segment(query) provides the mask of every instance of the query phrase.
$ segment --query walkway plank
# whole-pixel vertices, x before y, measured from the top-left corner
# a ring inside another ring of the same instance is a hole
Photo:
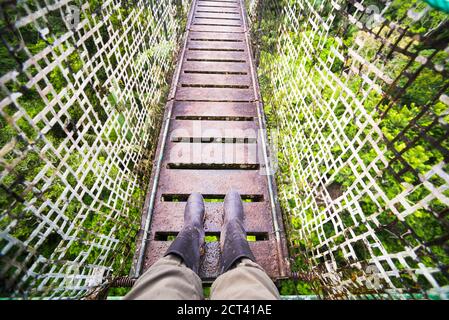
[[[247,75],[243,75],[215,74],[183,74],[180,78],[180,84],[198,84],[202,85],[229,86],[246,86],[249,88],[252,84],[251,78]]]
[[[223,118],[234,119],[242,119],[253,120],[257,116],[257,112],[255,103],[227,102],[204,102],[180,101],[174,103],[173,110],[173,115],[175,119],[201,119],[202,116],[205,119]]]

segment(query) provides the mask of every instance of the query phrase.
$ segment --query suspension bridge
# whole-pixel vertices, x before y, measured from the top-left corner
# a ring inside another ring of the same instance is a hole
[[[379,1],[351,0],[315,1],[172,0],[160,1],[88,0],[18,1],[1,1],[0,7],[0,298],[82,299],[124,295],[137,278],[161,256],[182,227],[185,202],[191,192],[202,192],[206,202],[206,244],[199,273],[206,287],[217,277],[223,199],[229,188],[237,189],[243,197],[248,240],[258,262],[281,289],[284,298],[448,299],[449,289],[449,144],[449,11],[446,0]]]

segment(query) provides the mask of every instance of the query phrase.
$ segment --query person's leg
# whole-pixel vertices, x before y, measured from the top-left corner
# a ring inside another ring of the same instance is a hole
[[[242,299],[253,300],[273,300],[280,299],[279,293],[276,287],[272,281],[262,268],[256,263],[246,258],[244,258],[236,263],[236,266],[218,277],[213,284],[211,288],[211,300],[229,300],[233,299],[238,300]]]
[[[221,245],[220,275],[214,283],[211,289],[211,299],[278,299],[279,295],[278,290],[262,268],[258,265],[246,239],[246,232],[244,228],[244,211],[242,202],[239,193],[235,191],[231,191],[226,196],[224,202],[224,216],[220,239]]]
[[[126,300],[161,300],[165,299],[176,300],[199,300],[204,298],[201,280],[196,273],[186,266],[181,258],[175,255],[169,254],[159,260],[146,271],[137,281],[130,292],[123,298]]]
[[[201,279],[197,276],[199,268],[201,248],[204,243],[204,239],[205,233],[203,228],[204,216],[204,204],[203,197],[197,193],[192,193],[189,197],[185,208],[184,217],[184,226],[166,252],[164,257],[159,260],[143,275],[138,280],[133,288],[124,299],[199,299],[203,298]]]

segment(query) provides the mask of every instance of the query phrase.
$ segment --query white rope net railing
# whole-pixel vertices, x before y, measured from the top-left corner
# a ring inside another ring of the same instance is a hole
[[[168,91],[167,78],[172,66],[190,1],[118,0],[27,0],[23,1],[2,1],[0,5],[1,66],[0,83],[0,297],[83,297],[115,275],[126,274],[130,268],[137,233],[140,227],[140,215],[151,165],[152,150],[155,146],[165,98]]]
[[[413,294],[407,297],[423,297],[448,298],[449,294],[449,210],[449,14],[432,8],[423,1],[305,0],[284,1],[250,1],[252,26],[259,39],[257,46],[260,52],[259,74],[269,128],[278,130],[279,154],[278,189],[287,228],[293,267],[301,281],[293,285],[290,294],[318,294],[329,299],[369,295],[392,298],[397,294]]]

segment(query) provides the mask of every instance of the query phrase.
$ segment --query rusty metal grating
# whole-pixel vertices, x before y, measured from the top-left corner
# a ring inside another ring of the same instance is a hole
[[[135,277],[140,274],[164,254],[174,237],[182,229],[185,201],[191,192],[201,192],[206,200],[206,217],[205,224],[207,244],[200,268],[200,277],[206,282],[211,281],[217,277],[220,250],[218,238],[221,230],[224,196],[231,188],[239,191],[244,200],[245,226],[251,240],[250,245],[258,262],[274,280],[288,277],[289,273],[282,222],[275,201],[273,182],[267,172],[265,133],[257,80],[253,65],[245,10],[240,0],[214,1],[196,0],[193,4],[187,27],[184,49],[179,59],[178,70],[173,81],[165,116],[166,120],[161,131],[160,142],[152,179],[153,188],[148,196],[146,212],[142,226],[144,231],[136,259]]]
[[[279,171],[277,176],[280,200],[285,216],[293,269],[301,280],[296,287],[300,294],[317,293],[324,298],[349,298],[364,295],[380,298],[406,293],[413,297],[448,298],[449,288],[449,210],[449,36],[448,14],[430,7],[423,1],[339,1],[294,0],[290,1],[251,1],[253,30],[259,37],[260,59],[259,71],[270,128],[279,128]]]

